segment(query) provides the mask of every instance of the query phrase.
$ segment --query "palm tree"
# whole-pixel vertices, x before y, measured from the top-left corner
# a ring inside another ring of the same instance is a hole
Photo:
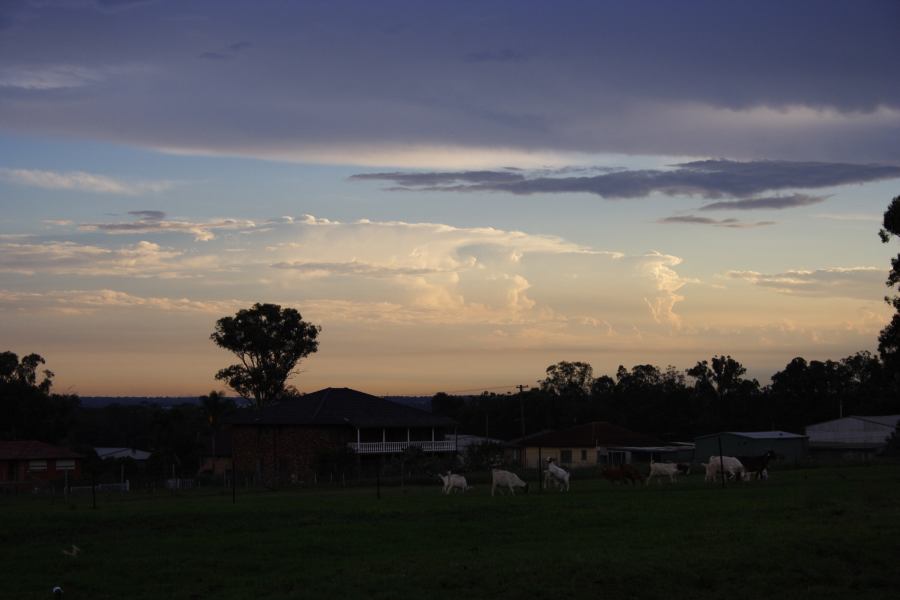
[[[233,411],[236,407],[234,400],[225,396],[224,392],[212,391],[208,394],[200,397],[202,409],[212,433],[212,452],[214,462],[216,455],[216,436],[222,417]]]

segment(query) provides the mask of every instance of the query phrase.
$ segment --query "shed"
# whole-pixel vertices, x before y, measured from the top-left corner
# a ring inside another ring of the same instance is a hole
[[[695,438],[695,461],[704,462],[711,456],[719,455],[719,439],[724,456],[761,456],[770,450],[775,452],[783,460],[795,463],[806,459],[808,446],[807,436],[783,431],[755,431],[753,432],[723,432],[705,435]]]
[[[890,435],[894,432],[900,419],[900,415],[885,415],[881,416],[850,416],[806,426],[806,432],[809,438],[809,450],[815,457],[821,459],[852,460],[866,460],[881,452],[884,448]]]

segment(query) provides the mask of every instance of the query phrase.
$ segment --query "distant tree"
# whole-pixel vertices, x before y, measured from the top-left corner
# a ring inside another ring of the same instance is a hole
[[[895,381],[900,380],[900,295],[885,296],[885,301],[895,308],[895,313],[890,321],[880,333],[878,350],[885,366],[893,376]],[[896,196],[892,201],[885,212],[883,218],[883,228],[878,232],[883,243],[888,243],[892,237],[896,236],[900,237],[900,196]],[[900,252],[896,257],[892,258],[891,268],[885,284],[893,290],[894,286],[900,286]]]
[[[570,426],[588,418],[591,412],[591,393],[594,380],[592,366],[584,362],[562,361],[548,367],[545,372],[547,376],[540,383],[540,389],[546,398],[544,421],[551,427],[564,426]]]
[[[585,396],[590,394],[594,379],[592,365],[582,362],[574,362],[562,361],[546,368],[546,378],[540,382],[542,390],[560,396],[570,395]]]
[[[759,394],[759,382],[754,379],[745,379],[746,369],[743,365],[729,355],[721,356],[716,355],[709,361],[701,361],[686,371],[686,375],[695,379],[694,387],[701,400],[698,408],[702,413],[712,408],[718,416],[717,428],[743,426],[754,412],[753,404]]]
[[[220,424],[221,418],[236,409],[236,404],[234,400],[225,396],[224,392],[212,391],[208,394],[200,397],[201,406],[204,414],[211,429],[216,430]]]
[[[304,321],[298,311],[292,308],[283,308],[279,305],[256,303],[252,308],[239,310],[234,317],[223,317],[216,322],[215,330],[210,337],[217,345],[234,353],[241,362],[220,370],[216,375],[216,379],[224,381],[242,396],[253,401],[258,409],[279,400],[286,392],[286,382],[301,359],[317,351],[320,327]]]

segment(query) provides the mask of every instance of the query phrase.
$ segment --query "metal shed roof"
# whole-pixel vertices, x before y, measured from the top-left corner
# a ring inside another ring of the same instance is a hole
[[[726,434],[754,439],[790,439],[805,438],[809,436],[788,432],[775,430],[773,431],[739,432],[732,431],[709,434],[697,437],[696,439],[704,439]]]

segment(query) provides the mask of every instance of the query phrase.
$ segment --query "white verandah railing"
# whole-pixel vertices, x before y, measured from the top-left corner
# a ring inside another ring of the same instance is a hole
[[[405,451],[408,447],[416,447],[420,448],[425,452],[452,452],[456,451],[456,442],[453,440],[444,440],[440,441],[424,441],[390,442],[358,443],[354,442],[348,443],[348,447],[356,453],[361,454],[375,454],[398,453]]]

